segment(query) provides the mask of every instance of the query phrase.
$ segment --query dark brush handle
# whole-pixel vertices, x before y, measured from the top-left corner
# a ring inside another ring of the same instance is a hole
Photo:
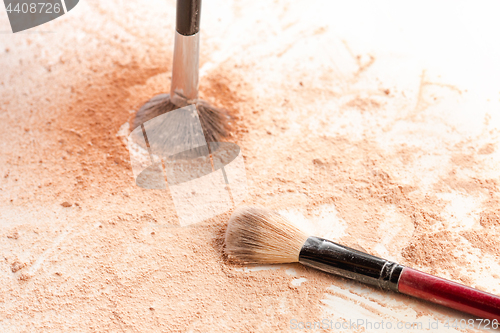
[[[379,287],[383,289],[395,291],[439,304],[486,319],[495,320],[500,320],[500,297],[447,280],[424,273],[384,259],[317,237],[309,237],[304,244],[299,255],[299,262],[306,265],[320,270]]]
[[[184,36],[190,36],[196,34],[199,30],[200,24],[201,4],[201,0],[177,0],[176,25],[176,29],[178,33]]]
[[[399,277],[404,266],[336,243],[328,240],[316,237],[309,237],[304,244],[299,255],[299,262],[305,265],[333,274],[376,286],[386,290],[398,291],[397,284]]]
[[[486,319],[496,320],[500,320],[500,297],[469,287],[413,269],[405,267],[399,279],[398,289],[401,293],[436,303]]]
[[[199,49],[201,0],[177,0],[177,6],[176,29],[172,73],[172,78],[170,96],[171,102],[180,108],[193,103],[198,99],[199,73]]]

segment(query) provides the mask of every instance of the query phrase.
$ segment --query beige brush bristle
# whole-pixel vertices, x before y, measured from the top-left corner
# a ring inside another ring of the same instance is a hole
[[[234,260],[242,263],[263,264],[289,263],[298,261],[300,250],[308,237],[309,236],[292,224],[285,218],[278,213],[261,207],[247,207],[239,207],[232,215],[228,224],[225,237],[225,251],[230,260]]]

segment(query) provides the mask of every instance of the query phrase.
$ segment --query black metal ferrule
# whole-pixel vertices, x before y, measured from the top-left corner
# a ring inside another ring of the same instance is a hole
[[[330,273],[361,282],[377,286],[385,290],[398,291],[398,281],[404,266],[354,249],[338,244],[328,240],[316,237],[309,237],[304,244],[299,255],[299,262],[308,266]]]
[[[177,0],[176,19],[176,29],[179,34],[186,36],[190,36],[196,34],[199,30],[200,24],[201,4],[201,0]]]

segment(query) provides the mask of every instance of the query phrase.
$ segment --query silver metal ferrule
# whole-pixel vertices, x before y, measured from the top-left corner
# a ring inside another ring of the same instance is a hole
[[[180,34],[176,31],[175,36],[172,77],[170,97],[172,102],[179,107],[182,107],[193,103],[198,99],[199,76],[199,32],[193,35],[187,36]]]

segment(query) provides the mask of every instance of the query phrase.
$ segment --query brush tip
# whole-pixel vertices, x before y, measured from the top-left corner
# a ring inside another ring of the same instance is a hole
[[[206,142],[218,142],[229,135],[231,128],[230,124],[233,119],[226,109],[216,107],[203,100],[199,99],[195,104],[203,131],[205,136]],[[153,97],[142,106],[136,114],[132,124],[132,130],[140,126],[150,120],[165,113],[180,108],[171,101],[169,94],[161,94]],[[190,124],[179,124],[177,125],[186,127],[184,131],[186,136],[192,132],[189,127]],[[180,140],[184,141],[189,140],[189,138],[183,138]]]
[[[225,236],[225,252],[230,260],[248,264],[271,264],[297,262],[299,259],[300,250],[308,237],[309,236],[277,212],[261,207],[247,206],[243,206],[236,209],[229,220]]]
[[[177,108],[171,101],[169,94],[160,94],[153,97],[144,104],[139,110],[136,114],[132,123],[132,130],[140,126],[150,120],[165,113],[173,110]]]

